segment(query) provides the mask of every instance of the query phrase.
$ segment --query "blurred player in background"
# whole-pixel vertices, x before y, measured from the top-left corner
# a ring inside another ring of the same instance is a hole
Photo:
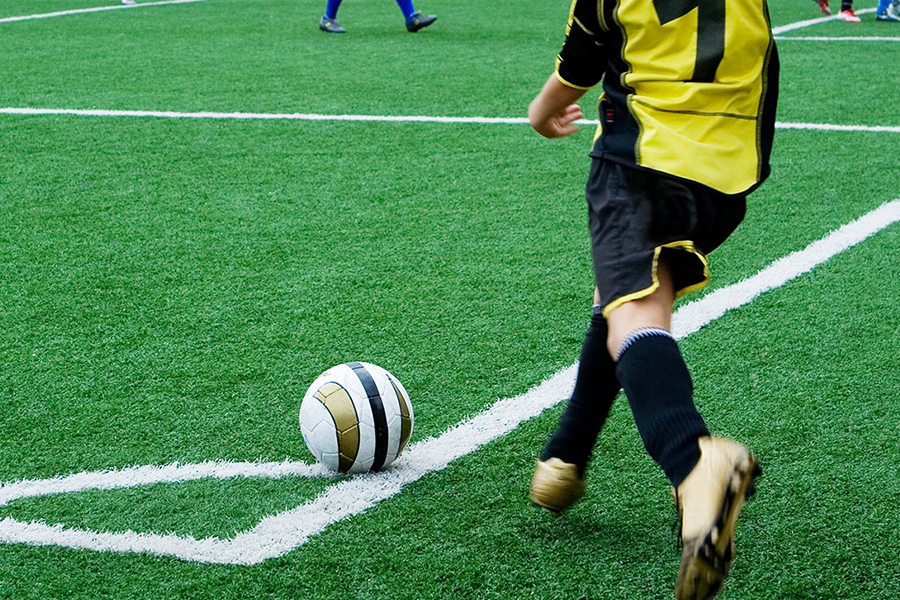
[[[876,20],[884,22],[900,22],[900,0],[880,0],[876,10]],[[853,9],[852,0],[842,0],[841,10],[838,15],[840,19],[846,22],[857,23],[862,21]],[[814,0],[823,14],[831,14],[831,10],[829,4],[829,0]]]
[[[845,22],[850,23],[857,23],[861,22],[860,17],[854,12],[852,0],[842,0],[841,8],[838,14],[838,17]]]
[[[752,493],[759,470],[755,457],[739,442],[711,436],[692,399],[692,380],[670,328],[674,298],[708,284],[708,255],[732,233],[744,217],[747,195],[768,176],[778,88],[778,60],[765,0],[574,0],[556,69],[528,108],[531,127],[549,139],[574,134],[582,114],[575,102],[588,90],[602,81],[599,113],[601,124],[591,153],[592,163],[586,191],[595,275],[594,311],[583,345],[574,392],[535,469],[530,494],[533,503],[559,513],[581,497],[585,489],[584,472],[599,433],[620,388],[624,389],[646,451],[662,468],[673,486],[681,527],[682,556],[675,594],[681,600],[705,600],[719,591],[734,555],[733,530],[745,498]]]
[[[886,22],[900,22],[900,0],[880,0],[876,12],[876,20]]]
[[[404,16],[407,31],[414,33],[434,23],[437,17],[434,15],[423,15],[419,12],[415,10],[412,0],[397,0],[397,3]],[[338,10],[341,4],[342,0],[327,0],[325,15],[321,19],[319,25],[320,30],[330,33],[346,33],[346,29],[339,24],[336,18]]]
[[[838,14],[838,17],[845,22],[856,23],[862,22],[861,20],[855,12],[853,8],[853,4],[852,0],[842,0],[841,8]],[[830,15],[831,11],[829,4],[829,0],[814,0],[823,14]]]

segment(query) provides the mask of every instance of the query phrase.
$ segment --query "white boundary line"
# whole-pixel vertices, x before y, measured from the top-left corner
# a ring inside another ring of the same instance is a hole
[[[99,12],[112,10],[127,9],[176,4],[182,4],[206,1],[207,0],[166,0],[162,1],[127,5],[121,4],[110,6],[105,6],[70,10],[39,14],[0,18],[0,23],[5,23],[48,18],[77,14]]]
[[[470,117],[366,115],[331,115],[312,113],[262,113],[240,112],[190,112],[130,110],[80,109],[7,107],[0,109],[0,115],[43,116],[77,116],[190,119],[257,120],[316,121],[349,122],[429,123],[454,124],[523,125],[529,122],[525,117],[498,118],[494,117]],[[900,133],[900,126],[833,125],[829,124],[797,123],[786,123],[778,122],[775,127],[779,129],[798,129],[831,131]],[[596,125],[600,121],[583,119],[577,122],[582,125]]]
[[[205,563],[253,565],[288,553],[334,523],[360,513],[395,495],[406,485],[426,475],[446,468],[451,462],[508,433],[569,396],[578,364],[561,370],[536,387],[519,396],[498,401],[482,413],[455,426],[438,437],[418,442],[388,471],[342,479],[310,502],[261,520],[258,525],[229,539],[126,532],[101,532],[6,518],[0,521],[0,542],[108,551],[149,553]],[[761,294],[781,286],[900,220],[900,199],[896,199],[843,226],[810,245],[775,262],[749,278],[716,291],[679,309],[673,317],[673,332],[680,340],[731,310],[745,305]],[[307,464],[289,463],[208,463],[163,467],[140,467],[96,474],[84,473],[55,479],[19,482],[0,487],[0,496],[4,503],[20,498],[87,489],[111,489],[164,481],[178,481],[207,477],[265,476],[274,464],[279,477],[294,474],[317,475]]]
[[[286,460],[282,462],[259,463],[222,461],[210,461],[194,464],[173,463],[165,466],[143,466],[96,472],[84,472],[62,477],[39,480],[26,480],[0,485],[0,508],[18,499],[92,490],[109,490],[163,483],[179,483],[208,478],[225,479],[237,477],[258,477],[277,478],[290,476],[307,477],[326,477],[335,475],[321,464],[311,465],[301,462]]]
[[[208,111],[192,112],[137,110],[74,109],[56,108],[29,108],[8,107],[0,109],[0,115],[57,115],[103,117],[123,117],[192,119],[269,120],[328,121],[421,123],[470,124],[500,124],[519,125],[528,123],[528,119],[521,117],[504,118],[486,117],[404,116],[380,115],[332,115],[312,113],[264,113],[242,112],[212,112]]]
[[[832,21],[836,21],[840,20],[840,16],[837,14],[834,15],[801,21],[773,28],[772,31],[776,36],[786,32],[820,24]],[[859,15],[876,12],[877,8],[869,8],[854,11]]]
[[[775,126],[779,129],[811,130],[822,131],[849,132],[864,132],[887,133],[900,133],[900,126],[866,126],[848,125],[826,124],[798,123],[779,123]]]
[[[846,41],[859,42],[900,42],[900,37],[846,36],[848,37],[824,37],[802,36],[785,36],[781,37],[775,37],[776,41],[800,41],[823,42],[842,42]]]

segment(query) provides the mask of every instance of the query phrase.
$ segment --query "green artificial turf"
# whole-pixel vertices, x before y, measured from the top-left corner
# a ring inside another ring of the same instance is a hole
[[[413,443],[436,436],[501,399],[520,394],[576,360],[589,313],[592,278],[583,194],[592,127],[564,140],[542,140],[525,125],[358,123],[0,115],[0,483],[105,469],[214,460],[312,461],[296,426],[299,401],[314,378],[331,365],[358,359],[382,365],[403,380],[416,409]],[[560,412],[560,405],[357,516],[338,522],[290,553],[251,567],[204,565],[168,558],[0,543],[0,598],[318,598],[391,599],[670,598],[678,561],[672,507],[664,477],[645,454],[626,403],[620,398],[599,443],[586,499],[559,519],[528,505],[526,492],[534,460]],[[697,402],[713,431],[745,442],[758,453],[766,472],[736,534],[739,554],[722,598],[896,598],[900,593],[898,397],[897,224],[802,276],[717,320],[681,343],[694,377]],[[109,11],[0,25],[0,107],[31,107],[393,115],[520,116],[554,64],[568,5],[505,0],[487,5],[420,0],[418,8],[440,15],[436,26],[409,36],[393,2],[352,0],[340,9],[347,36],[325,36],[315,27],[323,7],[317,1],[213,0],[191,4]],[[711,258],[712,286],[684,301],[737,282],[898,196],[895,132],[778,131],[770,180],[750,198],[746,221]],[[227,538],[315,497],[333,481],[290,477],[218,479],[21,499],[0,508],[3,517],[105,531],[141,531]],[[897,43],[783,41],[780,121],[852,125],[900,125],[890,99],[897,86]],[[900,36],[900,26],[874,22],[870,13],[859,26],[827,22],[785,36]],[[0,17],[96,6],[98,2],[3,1]],[[809,0],[785,0],[771,6],[775,26],[820,16]]]

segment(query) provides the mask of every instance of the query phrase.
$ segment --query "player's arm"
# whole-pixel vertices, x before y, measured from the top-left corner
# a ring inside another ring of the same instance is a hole
[[[606,68],[606,52],[601,40],[601,28],[597,15],[597,0],[573,0],[566,32],[566,41],[556,61],[556,72],[549,78],[536,98],[530,104],[528,113],[531,125],[539,134],[550,138],[570,135],[578,130],[574,122],[583,117],[581,110],[575,103],[586,91],[601,81]]]
[[[548,138],[553,138],[571,135],[579,130],[574,122],[584,117],[580,107],[575,103],[586,91],[563,85],[554,73],[548,79],[540,92],[529,106],[528,113],[530,124],[541,135]]]

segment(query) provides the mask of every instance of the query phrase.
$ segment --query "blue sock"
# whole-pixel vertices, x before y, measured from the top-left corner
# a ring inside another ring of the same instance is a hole
[[[340,5],[342,0],[327,0],[327,5],[325,13],[325,16],[330,19],[336,19],[338,9]]]
[[[891,3],[891,0],[879,0],[877,11],[878,14],[882,14],[886,12],[888,8]]]
[[[407,21],[408,21],[415,11],[412,0],[397,0],[397,3]]]

